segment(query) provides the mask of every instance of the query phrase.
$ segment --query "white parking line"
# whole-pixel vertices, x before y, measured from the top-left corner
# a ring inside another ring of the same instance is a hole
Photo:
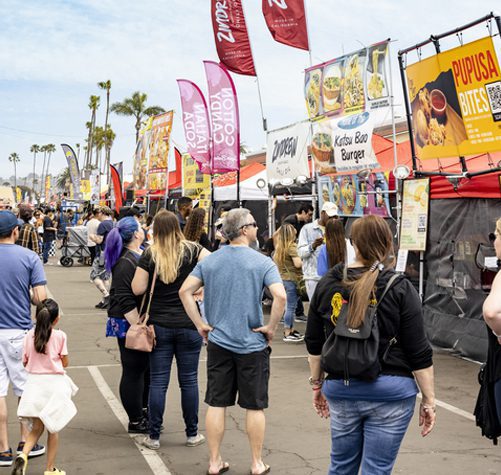
[[[128,418],[126,413],[121,404],[115,396],[103,377],[97,366],[87,366],[88,370],[94,381],[97,387],[115,415],[127,432],[128,427]],[[146,448],[140,445],[136,440],[135,435],[129,434],[132,439],[155,475],[173,475],[171,473],[157,452]]]

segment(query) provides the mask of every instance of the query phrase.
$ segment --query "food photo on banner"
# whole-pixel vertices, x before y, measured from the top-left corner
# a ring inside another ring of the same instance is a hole
[[[339,173],[357,170],[380,168],[372,147],[372,138],[374,123],[371,112],[365,112],[361,114],[347,116],[339,119],[333,118],[326,118],[313,122],[313,132],[311,150],[317,172],[321,174]]]
[[[463,156],[499,151],[501,136],[501,76],[492,37],[487,37],[482,39],[448,50],[410,65],[405,70],[412,113],[412,125],[417,157],[421,159]]]
[[[167,174],[168,158],[170,146],[170,138],[173,121],[173,110],[153,117],[151,127],[151,136],[148,150],[149,154],[148,163],[148,190],[153,191],[167,190]]]
[[[152,119],[150,116],[144,126],[140,131],[138,143],[136,145],[136,151],[134,161],[133,173],[134,191],[146,190],[147,184],[148,162],[149,142],[150,144]]]
[[[389,187],[386,175],[378,172],[370,175],[367,179],[363,179],[355,174],[353,175],[325,175],[319,177],[319,207],[321,208],[324,202],[329,201],[334,203],[338,206],[339,212],[339,216],[346,217],[361,217],[365,215],[377,215],[386,218],[391,216],[388,194]]]
[[[384,109],[390,106],[388,41],[384,41],[327,62],[313,66],[305,70],[304,94],[309,118],[313,119],[325,115],[345,115],[356,114],[366,111],[383,110],[376,116],[376,121],[384,120],[387,113]]]
[[[400,249],[412,251],[426,251],[429,207],[429,178],[424,178],[420,179],[405,180],[403,184],[402,209],[400,229]]]
[[[295,124],[268,132],[267,137],[266,166],[268,181],[271,185],[279,183],[284,184],[295,180],[299,177],[309,178],[310,174],[308,163],[308,145],[310,134],[310,126],[308,122],[301,122]]]

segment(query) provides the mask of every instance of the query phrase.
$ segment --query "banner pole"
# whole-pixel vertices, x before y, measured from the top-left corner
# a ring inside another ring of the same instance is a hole
[[[237,181],[237,198],[238,208],[241,208],[240,189],[240,167],[237,171]]]

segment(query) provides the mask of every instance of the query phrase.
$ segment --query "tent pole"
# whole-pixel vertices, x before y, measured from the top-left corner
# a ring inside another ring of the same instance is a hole
[[[424,298],[424,252],[420,250],[419,259],[419,295],[422,302]]]
[[[413,171],[416,172],[417,170],[417,162],[416,153],[413,134],[412,123],[412,116],[408,97],[408,93],[405,75],[405,68],[404,64],[403,55],[402,51],[399,51],[398,56],[401,78],[404,95],[404,103],[406,111],[407,122],[410,142],[411,149],[412,163]]]
[[[236,189],[237,193],[237,203],[239,208],[241,208],[240,191],[240,167],[237,171],[237,176],[236,181],[237,181],[236,185],[237,185]]]
[[[210,200],[209,221],[209,231],[210,239],[214,241],[215,240],[214,223],[214,176],[211,172],[210,176],[210,180],[211,186],[210,190],[211,195]]]

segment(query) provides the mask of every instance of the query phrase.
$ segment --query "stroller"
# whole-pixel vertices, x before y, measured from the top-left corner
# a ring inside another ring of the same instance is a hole
[[[78,262],[83,263],[90,261],[91,254],[89,249],[87,246],[88,239],[87,234],[87,229],[83,226],[79,226],[75,227],[68,227],[61,247],[62,255],[59,262],[63,267],[71,267],[74,263],[74,258],[78,258]]]

